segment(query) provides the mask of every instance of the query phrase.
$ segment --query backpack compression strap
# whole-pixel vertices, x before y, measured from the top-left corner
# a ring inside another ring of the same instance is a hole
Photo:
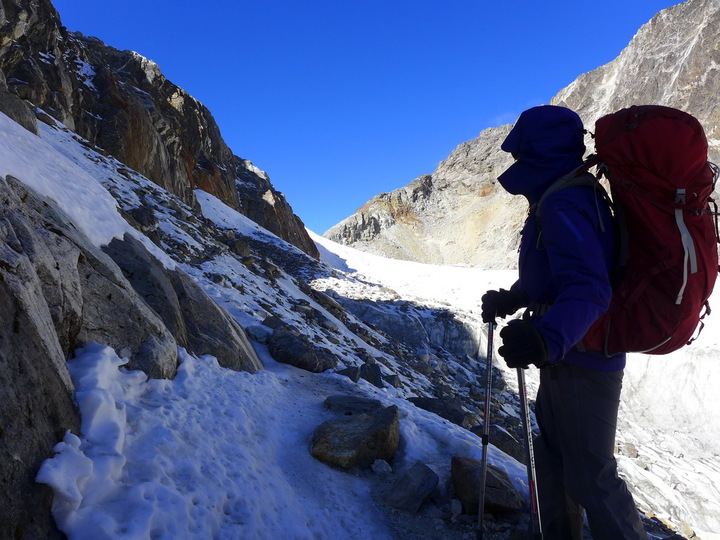
[[[676,299],[677,306],[682,303],[683,296],[688,280],[688,275],[697,273],[698,269],[696,252],[692,237],[684,220],[682,208],[675,208],[675,215],[676,223],[678,227],[684,251],[683,280],[682,284]],[[685,205],[686,199],[686,189],[677,189],[675,203]]]

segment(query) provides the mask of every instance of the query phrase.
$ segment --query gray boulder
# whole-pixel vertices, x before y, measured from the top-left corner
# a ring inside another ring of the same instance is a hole
[[[204,290],[200,287],[185,273],[181,271],[170,272],[171,282],[175,290],[187,330],[187,336],[182,336],[182,341],[188,349],[198,354],[209,354],[215,356],[221,366],[238,371],[255,372],[263,368],[262,363],[248,339],[244,329],[224,310],[220,308]]]
[[[268,343],[268,349],[273,358],[278,362],[288,364],[312,372],[319,373],[336,367],[338,363],[337,357],[325,348],[314,344],[299,330],[293,326],[285,324],[274,329]]]
[[[372,412],[383,408],[382,403],[378,400],[357,396],[339,394],[329,396],[324,402],[324,406],[329,410],[339,415],[348,416]]]
[[[37,119],[30,105],[25,101],[15,95],[5,91],[0,91],[0,111],[34,134],[38,134]]]
[[[407,400],[418,407],[433,413],[451,422],[460,426],[464,426],[468,415],[459,405],[450,403],[446,400],[438,398],[422,397],[412,397]]]
[[[336,372],[341,375],[348,377],[352,381],[357,383],[360,379],[360,368],[356,366],[349,366],[345,368]]]
[[[381,368],[378,364],[374,363],[365,363],[360,366],[360,378],[361,378],[369,382],[375,386],[379,388],[384,388],[384,381]]]
[[[453,484],[457,497],[462,503],[464,514],[477,514],[479,507],[479,497],[482,478],[481,462],[474,459],[456,456],[452,458],[451,475]],[[492,465],[488,465],[485,499],[485,513],[496,514],[523,508],[525,502],[523,498],[513,485],[506,473],[502,470]]]
[[[437,486],[439,482],[439,476],[429,467],[420,461],[418,461],[395,481],[389,491],[384,497],[384,501],[391,506],[398,509],[405,510],[412,513],[416,513],[422,504],[430,495]]]
[[[96,342],[115,348],[119,355],[130,359],[126,368],[143,370],[150,378],[173,378],[177,367],[177,342],[158,316],[143,300],[126,280],[117,266],[107,255],[98,250],[85,252],[78,260],[77,269],[82,295],[82,323],[76,339],[78,345]]]
[[[215,356],[221,366],[236,370],[254,372],[262,368],[262,364],[241,326],[216,304],[209,295],[184,272],[178,269],[168,270],[150,253],[140,241],[126,233],[123,240],[113,239],[105,250],[121,268],[125,276],[137,292],[158,315],[170,331],[180,346],[197,355],[209,354]]]
[[[524,444],[520,441],[509,431],[500,425],[492,423],[490,426],[489,440],[491,444],[522,463],[525,459],[525,455]],[[482,424],[471,428],[470,430],[481,438],[483,429]]]

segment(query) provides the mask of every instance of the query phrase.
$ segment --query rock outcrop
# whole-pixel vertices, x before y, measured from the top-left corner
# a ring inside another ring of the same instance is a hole
[[[8,177],[0,182],[0,196],[3,202],[0,208],[3,226],[2,246],[5,257],[0,269],[6,282],[19,284],[18,316],[25,316],[45,328],[41,339],[53,352],[48,356],[70,388],[70,379],[65,374],[64,363],[78,347],[91,342],[100,342],[108,345],[130,358],[129,368],[143,370],[151,377],[173,377],[177,363],[177,342],[158,316],[136,292],[110,257],[97,248],[73,226],[70,218],[51,200],[37,194],[16,179]]]
[[[466,355],[473,356],[477,353],[478,337],[470,332],[468,328],[449,311],[439,309],[435,310],[401,301],[387,302],[351,299],[338,297],[338,301],[352,314],[360,320],[375,327],[382,328],[383,332],[414,350],[422,350],[430,346],[442,345],[448,351],[461,357]]]
[[[270,353],[276,361],[294,366],[312,372],[319,373],[337,367],[338,358],[325,348],[316,346],[298,329],[288,324],[283,324],[275,329],[269,339],[268,348]]]
[[[211,299],[205,291],[184,272],[177,269],[168,270],[135,238],[127,233],[123,240],[113,239],[104,251],[111,256],[136,291],[162,320],[180,346],[197,355],[209,354],[217,358],[220,365],[237,371],[255,372],[263,367],[248,339],[244,329]]]
[[[79,418],[73,400],[73,388],[65,363],[77,347],[92,341],[110,343],[132,356],[134,365],[155,376],[173,376],[176,367],[177,351],[175,341],[160,320],[133,290],[109,257],[89,244],[52,202],[36,195],[14,178],[0,179],[0,296],[0,400],[3,404],[0,419],[0,495],[4,502],[0,507],[0,538],[59,538],[49,512],[51,498],[49,489],[34,482],[34,477],[42,461],[52,455],[52,449],[68,429],[78,432]]]
[[[451,471],[453,483],[458,497],[461,502],[465,513],[476,515],[479,507],[479,499],[478,486],[482,484],[482,469],[480,461],[456,456],[452,460],[452,467]],[[487,471],[488,475],[486,486],[485,501],[485,508],[487,513],[495,514],[522,509],[525,505],[525,501],[512,484],[506,473],[495,467],[489,466]]]
[[[241,327],[181,270],[164,268],[136,239],[127,234],[123,242],[115,238],[104,252],[93,245],[52,200],[41,196],[11,176],[0,180],[0,318],[0,398],[3,404],[0,416],[0,493],[4,502],[0,507],[0,538],[56,538],[57,532],[49,512],[51,497],[48,488],[33,481],[41,462],[52,455],[52,449],[68,430],[79,432],[79,418],[73,399],[74,390],[65,363],[79,347],[95,342],[110,346],[129,359],[127,368],[143,370],[150,377],[171,378],[176,372],[178,344],[197,354],[214,354],[222,365],[237,370],[256,371],[263,366]]]
[[[90,142],[179,197],[190,206],[194,205],[194,189],[201,189],[214,195],[277,235],[317,258],[317,249],[282,193],[275,190],[266,174],[251,163],[234,155],[221,137],[218,126],[207,108],[163,76],[158,65],[135,52],[115,50],[96,39],[69,32],[62,26],[58,15],[49,0],[14,0],[3,3],[0,12],[0,70],[5,77],[0,82],[0,89],[44,111]],[[8,98],[0,101],[15,109],[19,105]]]
[[[52,448],[68,430],[78,431],[79,417],[73,401],[73,390],[65,364],[65,349],[69,346],[71,327],[76,332],[79,325],[71,310],[64,312],[62,305],[44,297],[43,287],[30,255],[24,252],[26,245],[38,238],[32,218],[20,209],[21,201],[9,188],[4,179],[0,184],[0,234],[4,241],[0,243],[0,372],[0,480],[0,538],[63,538],[56,528],[49,511],[52,496],[49,488],[35,483],[34,477],[42,461],[52,455]],[[80,303],[81,295],[78,289],[57,288],[54,298],[71,297]],[[34,253],[34,257],[44,257],[46,268],[55,266],[56,260],[49,250],[42,254]],[[63,337],[55,329],[63,314],[68,316]],[[60,283],[47,283],[47,290]]]
[[[720,158],[720,106],[717,99],[720,84],[720,4],[713,0],[691,0],[663,10],[642,26],[626,49],[613,61],[579,77],[555,96],[551,103],[569,107],[577,111],[591,130],[594,122],[604,114],[635,104],[656,104],[677,107],[695,115],[704,127],[710,144],[710,160],[717,162]]]
[[[422,504],[438,486],[440,480],[438,475],[428,466],[419,460],[403,474],[397,478],[384,498],[385,502],[394,508],[413,513],[417,512]]]

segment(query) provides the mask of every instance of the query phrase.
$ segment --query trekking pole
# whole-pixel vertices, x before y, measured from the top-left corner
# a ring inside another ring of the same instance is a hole
[[[521,410],[523,426],[525,438],[525,449],[530,502],[531,524],[531,537],[535,540],[543,540],[542,526],[539,509],[539,500],[536,479],[536,473],[529,408],[525,378],[525,373],[523,368],[517,368],[518,383],[521,402]]]
[[[484,506],[486,490],[487,470],[487,456],[489,441],[490,417],[490,397],[492,384],[493,341],[495,322],[488,322],[488,339],[486,361],[486,375],[485,398],[482,440],[483,453],[482,456],[482,472],[481,489],[479,499],[478,520],[476,534],[477,540],[483,540],[484,528]]]

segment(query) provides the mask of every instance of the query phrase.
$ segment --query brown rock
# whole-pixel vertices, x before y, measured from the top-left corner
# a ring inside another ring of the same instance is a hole
[[[325,463],[347,469],[356,467],[369,468],[374,461],[378,459],[390,462],[398,449],[400,439],[399,426],[399,411],[395,405],[382,409],[331,420],[318,427],[313,434],[311,449],[312,456]]]

